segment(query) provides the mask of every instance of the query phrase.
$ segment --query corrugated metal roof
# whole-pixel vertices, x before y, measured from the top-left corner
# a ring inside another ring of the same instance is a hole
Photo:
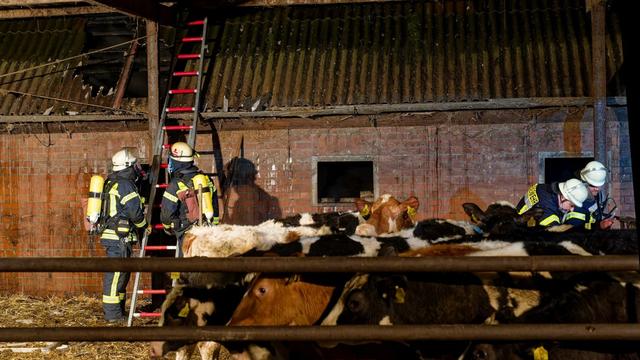
[[[92,96],[90,87],[82,82],[82,77],[75,70],[86,59],[77,58],[11,75],[7,74],[63,59],[80,54],[85,43],[85,27],[86,19],[81,17],[58,18],[0,21],[0,46],[3,50],[0,56],[0,115],[19,115],[48,113],[53,114],[64,114],[68,111],[83,112],[102,112],[102,109],[2,91],[8,89],[23,93],[34,94],[46,97],[61,98],[78,102],[109,106],[113,103],[114,94],[100,94]],[[133,105],[135,100],[123,105],[125,109]]]
[[[224,14],[225,18],[211,26],[210,33],[213,62],[209,68],[210,79],[206,96],[207,111],[221,111],[226,97],[230,111],[247,110],[260,98],[259,109],[284,107],[454,101],[467,101],[494,98],[531,97],[572,97],[589,96],[591,85],[590,18],[581,0],[532,0],[508,1],[451,0],[441,1],[366,4],[243,10]],[[607,14],[607,69],[610,80],[610,96],[623,95],[623,90],[617,73],[622,63],[622,50],[619,23],[615,14]],[[189,103],[185,97],[177,97],[173,105]]]

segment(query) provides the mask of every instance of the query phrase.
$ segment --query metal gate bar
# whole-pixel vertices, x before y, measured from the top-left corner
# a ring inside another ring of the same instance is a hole
[[[640,267],[637,256],[629,255],[611,255],[607,256],[542,256],[520,257],[430,257],[413,258],[393,257],[363,258],[349,257],[265,258],[206,258],[202,257],[188,258],[126,258],[60,257],[56,258],[46,257],[21,257],[0,259],[0,272],[106,272],[110,271],[133,272],[204,272],[208,271],[223,272],[353,272],[443,272],[498,271],[638,271]]]
[[[539,340],[581,341],[640,341],[640,324],[519,324],[497,325],[458,325],[399,325],[387,326],[365,325],[323,326],[271,326],[231,327],[219,326],[197,327],[93,327],[43,328],[0,328],[0,342],[49,341],[154,341],[158,340],[189,341],[328,341],[343,341],[347,340],[366,341],[384,340],[399,341],[426,340],[446,341],[453,340],[476,340],[516,341]]]

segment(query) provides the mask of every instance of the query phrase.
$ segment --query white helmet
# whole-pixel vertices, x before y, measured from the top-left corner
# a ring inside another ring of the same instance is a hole
[[[193,151],[191,147],[187,143],[183,142],[176,142],[171,146],[170,153],[170,158],[176,161],[183,162],[189,162],[194,160],[193,155]]]
[[[130,149],[124,148],[113,154],[112,159],[113,171],[120,171],[125,169],[135,164],[137,159],[133,154]]]
[[[591,161],[580,171],[580,175],[581,179],[589,184],[589,185],[597,187],[603,186],[606,180],[607,170],[605,166],[601,163],[597,161]]]
[[[589,193],[587,188],[583,182],[577,179],[573,178],[563,182],[559,183],[559,189],[563,196],[576,206],[581,208],[583,203],[587,198]]]

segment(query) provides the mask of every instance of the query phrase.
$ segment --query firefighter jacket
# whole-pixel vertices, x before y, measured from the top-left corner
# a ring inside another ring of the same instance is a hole
[[[515,208],[519,215],[521,215],[533,208],[539,208],[543,209],[543,215],[539,220],[538,225],[546,227],[565,223],[568,219],[569,213],[565,213],[559,206],[558,197],[559,192],[558,183],[553,183],[551,184],[535,184],[531,186]]]
[[[583,227],[588,230],[594,229],[594,224],[598,223],[603,220],[603,210],[605,202],[604,196],[602,192],[599,192],[596,197],[589,196],[589,198],[583,202],[583,207],[577,207],[572,211],[568,213],[567,217],[569,218],[565,223],[578,227]]]
[[[115,240],[126,239],[133,242],[136,239],[131,231],[132,225],[136,228],[142,228],[146,226],[143,204],[135,185],[134,181],[135,175],[133,168],[129,168],[110,174],[107,178],[104,191],[107,192],[103,211],[107,215],[104,224],[104,229],[101,235],[101,240]]]
[[[186,205],[180,201],[178,195],[182,192],[187,190],[193,187],[192,178],[201,172],[196,166],[189,164],[189,166],[176,170],[172,175],[172,177],[162,197],[160,219],[165,230],[174,232],[180,237],[193,223],[187,220],[187,216],[188,210]],[[214,201],[214,215],[213,220],[214,224],[218,224],[218,209]],[[213,197],[215,198],[215,187],[208,177],[208,185]]]

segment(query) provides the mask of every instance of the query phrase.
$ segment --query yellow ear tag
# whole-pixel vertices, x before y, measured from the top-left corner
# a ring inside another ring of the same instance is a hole
[[[471,215],[471,219],[474,223],[478,223],[481,221],[475,216],[477,215],[473,214]]]
[[[180,273],[178,272],[171,272],[170,277],[172,280],[176,280],[180,279]]]
[[[415,220],[416,214],[417,214],[417,210],[414,208],[410,206],[408,206],[407,209],[407,213],[411,219],[411,220]]]
[[[179,317],[186,318],[188,316],[190,309],[188,304],[185,304],[185,305],[178,314]]]
[[[395,291],[394,302],[397,303],[404,303],[405,301],[405,293],[404,289],[398,286],[396,286]]]
[[[536,360],[548,360],[549,358],[547,350],[543,347],[542,346],[535,348],[533,351],[533,359]]]
[[[527,223],[527,227],[535,227],[536,225],[536,220],[532,217],[530,217]]]
[[[365,216],[369,215],[369,207],[366,203],[365,205],[361,211],[360,210],[360,215],[364,217]]]

